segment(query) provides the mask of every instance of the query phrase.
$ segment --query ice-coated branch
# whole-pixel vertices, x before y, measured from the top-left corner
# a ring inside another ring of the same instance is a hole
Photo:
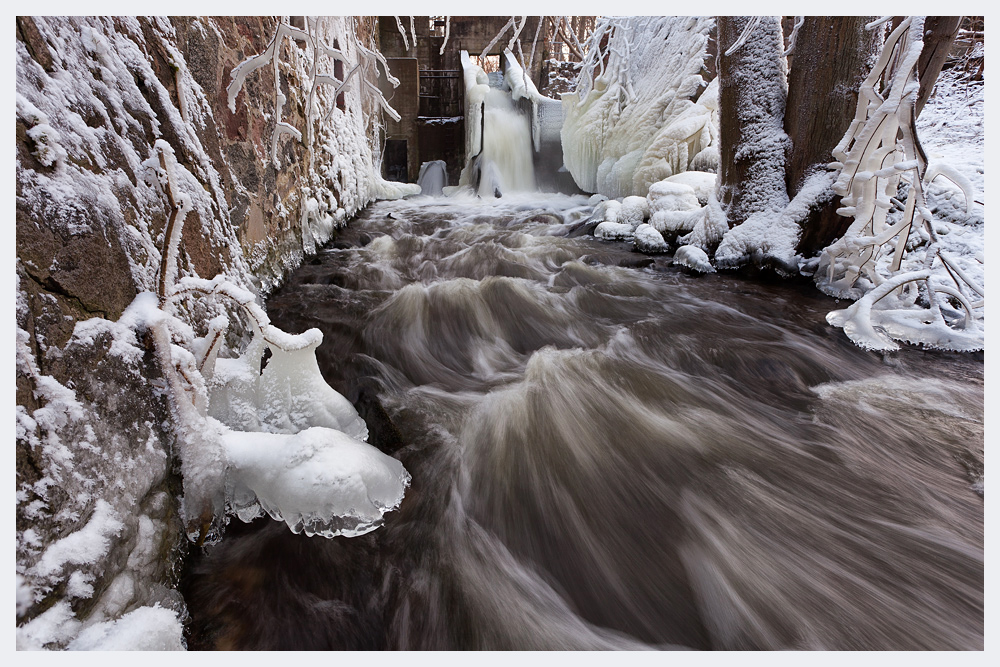
[[[282,112],[286,99],[280,88],[279,51],[284,37],[312,42],[312,38],[309,33],[282,22],[276,27],[275,33],[267,48],[261,53],[247,58],[231,71],[232,80],[227,88],[228,102],[231,113],[235,113],[235,102],[248,74],[268,64],[272,64],[275,90],[275,124],[271,139],[271,156],[273,164],[280,169],[280,162],[277,156],[277,143],[281,134],[289,134],[301,141],[301,132],[289,124],[282,121]]]
[[[785,56],[793,55],[792,54],[794,50],[798,31],[804,23],[804,16],[796,16],[795,21],[789,40],[789,44],[784,53]]]
[[[534,36],[528,62],[528,70],[531,70],[536,49],[537,42],[544,22],[541,18],[539,18]]]
[[[499,41],[509,28],[515,25],[515,17],[512,16],[510,20],[505,24],[493,39],[489,42],[480,55],[480,62],[484,62],[486,57],[489,52]]]
[[[508,50],[512,50],[515,42],[517,41],[519,36],[525,25],[528,17],[526,16],[521,16],[521,22],[519,26],[514,22],[514,32],[506,48]],[[513,22],[516,17],[512,17]]]
[[[450,16],[445,16],[445,32],[444,39],[441,46],[439,50],[439,55],[443,55],[450,36]]]
[[[579,41],[575,32],[571,27],[569,17],[560,17],[559,31],[568,46],[582,61],[583,57],[583,48]]]
[[[385,58],[377,51],[369,49],[360,43],[355,36],[355,45],[359,55],[359,64],[362,69],[363,81],[362,87],[388,115],[398,122],[402,118],[389,104],[376,84],[372,83],[372,80],[378,81],[378,64],[381,64],[387,80],[394,89],[401,83],[398,79],[392,76]]]
[[[842,328],[856,344],[871,349],[889,350],[899,348],[893,339],[949,350],[977,350],[983,347],[982,317],[978,312],[984,305],[984,289],[968,276],[955,261],[940,252],[931,212],[925,202],[925,189],[937,176],[945,176],[963,191],[967,210],[974,198],[972,185],[953,168],[937,163],[929,166],[916,134],[914,104],[918,88],[916,66],[922,47],[923,17],[907,17],[890,33],[871,73],[861,86],[855,119],[833,154],[840,173],[833,190],[843,198],[837,213],[853,219],[845,234],[821,253],[816,283],[831,296],[858,298],[851,308],[830,313],[827,321]],[[908,264],[922,268],[901,273],[912,229],[919,233],[917,244],[926,243],[925,250]],[[921,295],[926,307],[902,298],[903,287],[915,283],[923,284]],[[903,208],[902,216],[891,225],[887,219],[892,208]],[[895,197],[902,183],[908,184],[905,206]],[[961,311],[952,310],[948,300],[960,304]],[[938,258],[944,271],[933,270]],[[940,283],[950,278],[955,286]],[[869,24],[875,28],[885,20]]]
[[[915,68],[921,48],[922,18],[907,17],[890,35],[872,71],[862,84],[855,118],[844,137],[832,153],[841,172],[832,189],[843,198],[837,214],[854,219],[841,239],[824,250],[820,265],[826,273],[821,289],[837,296],[859,296],[855,283],[863,276],[874,286],[883,280],[876,266],[881,247],[898,236],[890,268],[893,272],[899,269],[912,222],[920,220],[930,229],[923,198],[925,159],[914,132],[912,108],[916,92]],[[886,220],[902,176],[906,172],[911,172],[907,205],[902,223],[892,227],[895,234],[879,243],[858,243],[858,239],[882,239]],[[878,83],[886,75],[892,52],[900,53],[901,57],[887,84],[885,99],[877,89]]]
[[[890,16],[883,16],[876,20],[866,24],[865,29],[870,31],[892,20],[894,16],[888,15]]]
[[[359,61],[342,81],[318,71],[319,56],[324,55],[349,64],[343,52],[320,41],[318,33],[316,19],[309,17],[306,32],[283,22],[279,23],[268,46],[262,53],[249,57],[231,71],[232,80],[227,89],[229,108],[235,114],[235,102],[247,76],[253,71],[270,63],[273,67],[275,91],[275,123],[271,138],[271,156],[274,166],[281,167],[276,150],[281,135],[288,134],[301,141],[302,133],[292,125],[282,120],[282,113],[286,98],[280,88],[279,50],[285,37],[303,40],[313,48],[313,58],[310,76],[312,81],[306,101],[307,143],[311,146],[314,98],[319,85],[335,85],[334,99],[340,94],[351,78],[360,72],[364,80],[361,86],[362,93],[375,98],[379,106],[395,120],[399,120],[400,116],[387,102],[376,84],[372,80],[378,81],[378,62],[382,65],[388,80],[395,89],[400,82],[390,74],[387,63],[380,53],[364,47],[354,34]],[[405,42],[406,35],[401,23],[396,16],[398,26]],[[324,118],[325,122],[332,113],[332,106]]]
[[[173,149],[164,139],[155,141],[154,151],[158,152],[166,193],[171,211],[164,232],[164,247],[161,257],[157,294],[162,304],[167,299],[177,274],[177,257],[183,224],[187,214],[193,207],[192,201],[189,195],[182,193],[177,189],[176,160]]]
[[[393,16],[396,22],[397,28],[404,42],[404,50],[409,51],[409,44],[405,29],[402,24],[401,20],[399,16]]]
[[[746,43],[750,35],[759,25],[762,19],[762,16],[755,16],[750,18],[743,31],[735,42],[726,50],[724,55],[730,56]]]

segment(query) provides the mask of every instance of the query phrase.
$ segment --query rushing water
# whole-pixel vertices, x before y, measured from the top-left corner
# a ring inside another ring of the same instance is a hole
[[[983,358],[909,350],[887,355],[862,352],[823,319],[837,304],[804,284],[723,275],[693,276],[668,264],[580,234],[588,209],[579,198],[505,198],[494,202],[430,200],[374,204],[269,301],[274,323],[292,332],[318,326],[326,336],[318,355],[326,380],[358,405],[378,446],[400,458],[414,478],[406,498],[381,529],[361,538],[306,539],[269,520],[230,525],[228,536],[198,564],[190,585],[194,645],[245,648],[542,649],[647,648],[983,649],[984,590],[982,470]]]

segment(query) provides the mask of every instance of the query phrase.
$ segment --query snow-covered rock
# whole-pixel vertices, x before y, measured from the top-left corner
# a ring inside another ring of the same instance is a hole
[[[648,201],[650,211],[654,214],[659,211],[688,211],[697,209],[701,206],[697,192],[691,184],[667,179],[653,184],[649,189],[646,197]]]
[[[685,245],[678,248],[675,252],[672,263],[678,265],[683,266],[700,273],[714,273],[715,269],[711,264],[707,254],[701,248],[691,245]]]
[[[669,247],[660,232],[648,224],[641,224],[636,229],[634,233],[634,247],[637,251],[649,254],[668,252]]]

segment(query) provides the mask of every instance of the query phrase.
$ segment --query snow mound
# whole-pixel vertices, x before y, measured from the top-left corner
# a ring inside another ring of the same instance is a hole
[[[594,236],[606,240],[630,240],[633,238],[635,229],[632,225],[615,222],[606,221],[598,224],[594,231]]]
[[[646,197],[651,212],[666,211],[687,211],[696,209],[701,206],[697,192],[690,184],[671,180],[664,180],[651,185]],[[710,175],[713,181],[712,187],[714,190],[714,175]]]
[[[650,208],[646,198],[637,196],[629,196],[622,199],[619,215],[619,222],[637,226],[649,217]]]
[[[701,205],[707,205],[710,195],[716,189],[717,175],[714,173],[703,171],[686,171],[673,175],[661,182],[686,185],[693,189],[698,200]],[[651,192],[657,184],[655,184],[649,188]]]

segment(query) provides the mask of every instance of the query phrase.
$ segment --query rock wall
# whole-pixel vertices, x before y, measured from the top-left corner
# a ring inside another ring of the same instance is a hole
[[[272,63],[249,73],[231,111],[226,96],[232,68],[269,47],[278,25],[277,17],[156,18],[18,17],[16,47],[17,496],[16,500],[18,648],[84,647],[141,617],[129,612],[156,604],[174,612],[164,632],[146,632],[152,648],[180,647],[179,629],[186,612],[175,585],[186,545],[178,518],[179,489],[165,389],[146,335],[129,324],[126,310],[138,293],[155,290],[169,205],[155,143],[164,139],[176,155],[175,185],[193,202],[183,227],[178,273],[209,278],[224,272],[231,281],[262,295],[385,187],[372,164],[377,108],[360,75],[345,87],[340,105],[326,84],[310,95],[315,73],[335,74],[332,58],[317,55],[308,41],[285,36],[278,45],[277,88]],[[359,60],[358,40],[351,17],[329,17],[308,25],[315,39],[342,52],[349,64]],[[302,134],[281,133],[272,155],[272,133],[279,119]],[[203,335],[204,324],[193,310],[188,321]]]

